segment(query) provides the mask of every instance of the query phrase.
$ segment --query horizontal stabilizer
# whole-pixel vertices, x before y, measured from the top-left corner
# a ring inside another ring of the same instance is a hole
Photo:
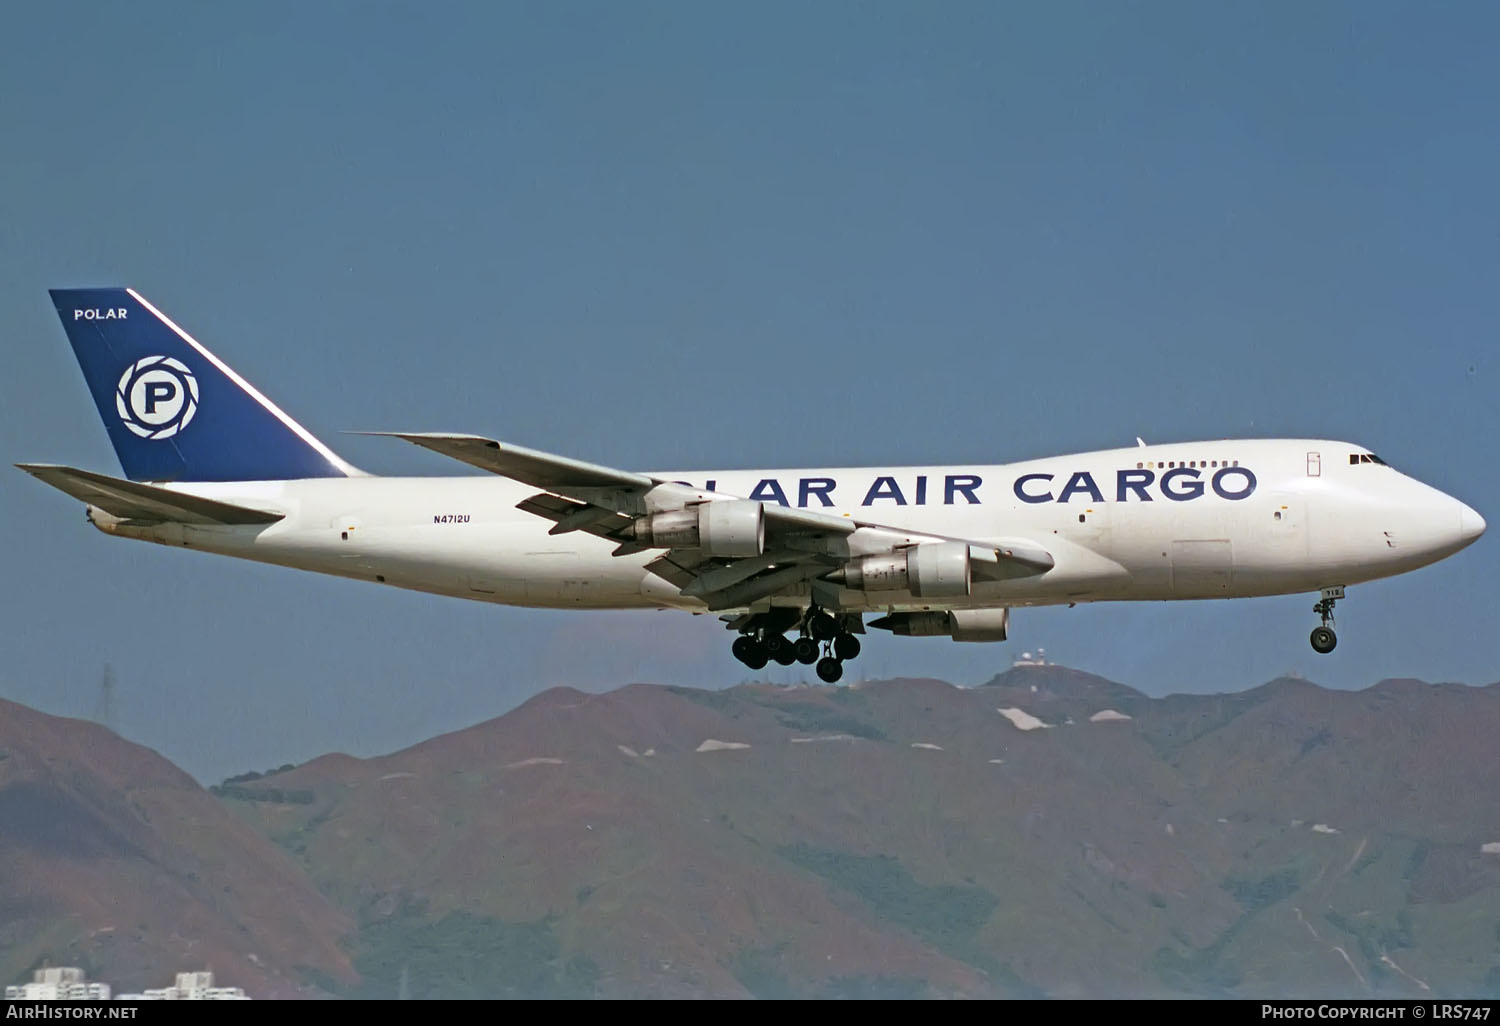
[[[254,509],[182,493],[166,488],[129,481],[59,465],[17,464],[18,468],[73,497],[116,517],[129,520],[210,525],[270,524],[283,519],[285,514]]]

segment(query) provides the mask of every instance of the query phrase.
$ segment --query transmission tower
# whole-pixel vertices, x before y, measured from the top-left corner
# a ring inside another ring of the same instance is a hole
[[[112,730],[114,729],[114,678],[111,665],[105,664],[103,671],[102,679],[93,717],[94,721]]]

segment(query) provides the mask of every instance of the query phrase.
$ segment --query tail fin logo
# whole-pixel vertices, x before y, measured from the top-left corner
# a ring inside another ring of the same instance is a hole
[[[175,436],[191,422],[197,409],[199,392],[197,379],[185,364],[173,358],[162,356],[148,356],[137,361],[128,368],[119,380],[115,395],[118,414],[127,428],[136,435],[149,440],[164,440]]]

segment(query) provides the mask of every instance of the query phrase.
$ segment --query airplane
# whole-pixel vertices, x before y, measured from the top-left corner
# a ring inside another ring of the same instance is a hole
[[[642,472],[613,469],[468,433],[383,432],[482,470],[484,475],[412,478],[372,476],[346,462],[133,289],[52,289],[51,295],[126,478],[53,464],[16,465],[85,504],[88,521],[108,534],[454,597],[519,606],[579,609],[675,609],[718,616],[735,635],[731,652],[747,666],[814,664],[820,680],[837,683],[868,628],[968,642],[1005,641],[1011,608],[1100,601],[1200,599],[1319,593],[1310,643],[1319,654],[1334,650],[1333,610],[1347,586],[1408,572],[1456,553],[1483,535],[1485,520],[1465,503],[1396,470],[1363,446],[1337,440],[1229,439],[1136,446],[997,465]]]

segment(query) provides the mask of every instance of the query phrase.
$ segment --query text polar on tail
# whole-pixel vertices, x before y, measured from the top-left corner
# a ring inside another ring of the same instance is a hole
[[[52,298],[126,476],[135,481],[206,481],[285,480],[360,474],[132,289],[51,289]]]

